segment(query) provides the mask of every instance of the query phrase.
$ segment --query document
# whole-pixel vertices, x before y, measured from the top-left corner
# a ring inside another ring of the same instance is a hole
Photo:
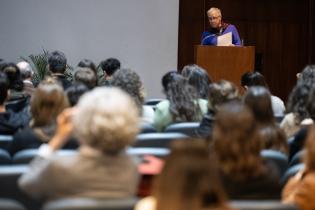
[[[228,46],[232,45],[232,32],[228,32],[230,33],[227,33],[217,37],[217,46]]]

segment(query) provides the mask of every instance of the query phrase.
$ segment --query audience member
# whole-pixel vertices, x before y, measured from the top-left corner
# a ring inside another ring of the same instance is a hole
[[[237,87],[232,83],[228,81],[224,80],[220,80],[219,82],[210,84],[209,86],[208,105],[208,111],[206,115],[204,115],[197,132],[199,136],[209,138],[211,139],[213,126],[215,119],[215,115],[221,105],[234,100],[239,100],[239,92]]]
[[[199,98],[206,99],[207,101],[208,97],[208,92],[209,84],[211,83],[211,79],[209,78],[208,74],[204,69],[199,66],[195,64],[191,64],[191,65],[185,65],[181,73],[183,77],[187,78],[190,85],[194,86],[196,88],[198,95],[199,93]]]
[[[121,65],[119,60],[115,58],[108,58],[100,63],[100,65],[104,73],[105,80],[102,85],[106,86],[110,86],[111,84],[112,75],[119,69],[120,69]]]
[[[171,81],[175,79],[174,78],[178,75],[178,72],[176,71],[170,71],[166,73],[162,76],[162,77],[161,81],[163,90],[163,92],[165,95],[168,89],[168,87]]]
[[[89,91],[89,90],[86,86],[86,85],[79,83],[75,83],[66,90],[66,92],[69,102],[70,106],[72,107],[76,105],[80,98],[83,94]]]
[[[167,100],[163,100],[163,101],[156,105],[156,108],[154,116],[154,126],[158,131],[162,131],[169,125],[173,123],[184,122],[197,122],[201,120],[203,115],[207,113],[208,102],[203,99],[199,99],[196,89],[193,86],[189,85],[187,80],[182,76],[178,74],[172,76],[173,80],[169,82],[166,93]]]
[[[231,102],[221,106],[221,107],[216,115],[216,119],[213,131],[213,138],[212,142],[213,151],[217,157],[221,173],[221,177],[227,193],[230,199],[276,199],[280,198],[280,192],[281,188],[279,182],[280,182],[279,171],[275,166],[264,162],[260,154],[263,144],[260,136],[257,127],[253,114],[246,106],[236,102]]]
[[[245,91],[252,86],[262,86],[268,89],[269,89],[264,76],[260,73],[256,71],[257,72],[247,72],[242,75],[241,80],[241,84]],[[276,117],[280,117],[284,116],[285,108],[284,102],[278,97],[277,96],[271,95],[271,100],[273,112],[273,115]]]
[[[65,91],[68,87],[72,86],[70,81],[66,79],[65,73],[67,66],[67,61],[66,57],[64,53],[59,51],[54,51],[48,54],[48,67],[50,71],[52,76],[58,80],[61,84]]]
[[[89,68],[77,68],[74,74],[74,83],[81,83],[87,86],[90,90],[97,86],[97,78],[94,72]]]
[[[139,111],[139,115],[142,116],[142,122],[145,123],[153,123],[154,115],[154,111],[152,107],[145,105],[143,105],[144,101],[144,88],[141,80],[138,74],[135,72],[129,69],[120,69],[116,71],[112,77],[111,81],[111,85],[115,87],[117,87],[123,90],[129,94],[134,100],[137,106]]]
[[[270,149],[279,151],[285,153],[283,154],[288,154],[288,146],[287,142],[286,137],[283,131],[276,123],[273,113],[271,102],[270,92],[266,88],[262,86],[251,86],[247,91],[244,96],[244,103],[252,110],[253,114],[258,126],[259,132],[263,140],[263,149]]]
[[[133,142],[139,130],[139,122],[138,111],[132,99],[125,93],[115,88],[102,87],[94,89],[82,97],[75,109],[67,109],[58,116],[57,121],[58,126],[57,131],[53,138],[48,143],[41,146],[39,150],[38,155],[30,164],[30,169],[19,180],[19,185],[25,192],[38,199],[51,200],[63,198],[71,198],[78,197],[104,199],[109,198],[122,198],[134,196],[136,192],[138,184],[138,175],[137,168],[131,157],[126,154],[125,148]],[[66,142],[67,137],[71,134],[72,129],[80,142],[80,147],[79,152],[69,156],[59,156],[53,154]]]
[[[88,68],[93,71],[97,79],[97,70],[96,66],[92,60],[86,59],[82,59],[78,64],[77,66],[83,68]]]
[[[143,199],[136,205],[135,210],[168,210],[172,209],[189,210],[214,209],[218,210],[229,209],[219,178],[217,168],[215,162],[209,158],[210,154],[206,144],[203,140],[197,139],[186,141],[180,141],[174,142],[170,155],[166,159],[164,167],[161,174],[157,178],[153,191],[153,196],[147,197]]]
[[[28,62],[24,61],[20,61],[22,62],[17,63],[17,65],[20,70],[22,79],[23,79],[24,87],[23,89],[26,94],[30,96],[33,94],[34,90],[34,85],[32,81],[32,80],[34,73],[34,72],[31,66]]]
[[[46,81],[42,81],[38,86],[35,91],[31,99],[31,105],[30,110],[32,118],[29,126],[21,130],[14,135],[13,140],[10,144],[8,150],[12,156],[15,153],[24,149],[37,148],[43,143],[47,143],[52,137],[55,133],[56,129],[56,119],[59,113],[61,113],[65,108],[69,106],[68,102],[67,97],[64,92],[62,87],[56,81],[49,77]],[[73,139],[65,148],[77,148],[77,143]]]
[[[3,135],[13,135],[18,129],[22,127],[22,124],[17,114],[16,114],[10,110],[7,110],[5,106],[5,101],[7,100],[9,92],[9,82],[6,74],[2,72],[0,72],[0,134]]]
[[[315,136],[315,127],[313,126],[308,137],[307,138],[305,146],[305,150],[304,161],[305,167],[301,170],[294,176],[291,178],[285,186],[282,192],[282,201],[285,203],[293,203],[298,205],[299,209],[304,210],[311,210],[315,209],[315,203],[314,199],[315,189],[315,140],[314,142]]]

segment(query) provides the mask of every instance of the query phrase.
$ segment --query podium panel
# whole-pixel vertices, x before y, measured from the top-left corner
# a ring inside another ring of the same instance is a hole
[[[234,83],[235,85],[240,86],[240,80],[243,73],[254,70],[255,54],[255,47],[253,46],[238,47],[228,46],[208,46],[197,45],[195,48],[195,63],[205,69],[213,80],[213,81],[217,81],[223,79],[228,80]]]

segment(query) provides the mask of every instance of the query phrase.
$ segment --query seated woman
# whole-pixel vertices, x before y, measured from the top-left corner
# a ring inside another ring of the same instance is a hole
[[[40,83],[33,94],[31,101],[30,110],[32,118],[29,126],[21,130],[14,135],[13,140],[8,147],[8,152],[12,155],[21,150],[26,149],[37,148],[43,143],[47,143],[51,138],[54,134],[56,130],[56,119],[59,113],[60,113],[67,107],[69,107],[69,103],[66,95],[63,89],[57,82],[57,81],[51,78],[48,78]],[[77,141],[72,140],[64,147],[69,148],[77,148]]]
[[[214,209],[219,210],[230,209],[227,204],[225,196],[219,179],[215,162],[209,158],[210,153],[205,142],[199,139],[195,139],[191,140],[174,142],[170,155],[166,158],[164,167],[161,174],[157,178],[153,191],[153,196],[144,198],[136,205],[135,210],[167,210],[174,209],[187,210]]]
[[[279,151],[285,154],[288,154],[288,145],[285,134],[281,128],[277,125],[273,113],[271,99],[271,95],[269,91],[265,87],[259,86],[251,86],[247,91],[244,96],[244,103],[251,109],[253,113],[258,126],[259,132],[263,140],[263,149],[270,149]]]
[[[182,76],[178,74],[171,74],[172,79],[168,83],[167,88],[165,92],[167,100],[165,100],[156,105],[156,107],[153,124],[156,129],[161,132],[169,125],[173,123],[184,122],[197,122],[201,120],[203,115],[207,113],[208,108],[207,107],[208,101],[203,99],[199,99],[196,89],[193,86],[189,85],[187,80]]]
[[[132,99],[122,91],[115,88],[96,88],[82,96],[76,108],[68,109],[63,112],[57,118],[58,128],[56,133],[49,143],[41,146],[39,150],[38,155],[30,164],[30,170],[24,174],[19,180],[19,186],[26,192],[35,198],[49,200],[64,198],[86,197],[89,198],[120,198],[134,196],[136,192],[139,178],[136,165],[131,157],[125,153],[125,148],[133,142],[139,130],[139,120],[138,111]],[[64,145],[73,130],[80,142],[79,152],[75,154],[67,156],[58,156],[53,154]]]
[[[135,72],[129,69],[119,69],[114,73],[112,78],[111,81],[111,86],[120,88],[129,94],[134,100],[138,108],[139,112],[139,114],[142,118],[142,122],[145,123],[149,123],[149,124],[153,123],[154,111],[152,107],[145,105],[143,105],[144,101],[144,91],[143,84],[141,80],[139,75]]]
[[[212,146],[213,150],[217,157],[221,173],[223,184],[230,199],[275,199],[280,198],[280,193],[279,174],[277,168],[273,165],[267,165],[260,156],[260,152],[263,144],[259,134],[255,120],[252,113],[248,108],[241,104],[236,102],[232,102],[222,106],[216,115],[216,119],[213,132]]]
[[[282,201],[286,203],[293,203],[298,205],[299,209],[304,210],[311,210],[315,209],[314,192],[315,194],[315,144],[314,140],[315,136],[315,127],[313,126],[308,137],[306,141],[305,148],[305,152],[304,159],[305,167],[294,176],[288,182],[285,186],[282,192]]]

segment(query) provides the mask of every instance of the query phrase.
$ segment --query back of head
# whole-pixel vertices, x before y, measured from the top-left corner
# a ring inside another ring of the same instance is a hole
[[[254,72],[248,72],[242,75],[241,82],[243,87],[244,86],[250,87],[253,86],[262,86],[268,88],[267,84],[263,75],[260,73],[256,71]]]
[[[49,52],[48,58],[49,70],[53,73],[59,73],[63,74],[65,72],[67,64],[67,61],[66,57],[64,53],[60,51],[54,51],[50,53]]]
[[[93,71],[94,74],[97,75],[97,70],[96,66],[92,60],[87,59],[83,59],[78,63],[78,67],[84,68],[88,68]]]
[[[166,93],[166,98],[169,100],[170,104],[169,110],[172,116],[174,122],[184,122],[199,121],[201,116],[201,111],[198,103],[196,103],[198,99],[198,95],[196,89],[188,83],[188,82],[184,77],[180,75],[176,75],[173,80],[169,83],[167,92]]]
[[[85,93],[89,91],[88,87],[85,85],[80,83],[76,83],[74,84],[68,88],[67,87],[66,93],[71,107],[75,106],[79,100],[80,97]]]
[[[140,113],[141,113],[142,107],[144,100],[143,85],[141,80],[138,74],[135,72],[129,69],[118,69],[113,76],[111,84],[112,86],[117,87],[128,93],[133,98],[135,102],[138,107]]]
[[[209,85],[209,94],[208,98],[209,102],[209,107],[213,108],[216,111],[219,106],[230,101],[239,99],[239,95],[238,88],[232,83],[228,81],[224,80],[220,80],[219,82],[213,83]]]
[[[79,83],[81,83],[85,85],[90,89],[93,89],[97,84],[97,79],[95,73],[89,68],[79,68],[75,71],[74,76],[74,82]]]
[[[307,65],[303,70],[300,75],[298,81],[299,82],[306,82],[313,83],[314,85],[315,81],[315,65]]]
[[[218,176],[218,172],[216,166],[216,162],[211,160],[209,150],[206,143],[200,139],[193,139],[182,141],[184,140],[175,141],[172,145],[172,149],[170,154],[166,159],[163,169],[156,182],[153,194],[157,201],[156,209],[164,210],[171,209],[191,210],[200,209],[206,209],[210,207],[222,207],[225,201],[225,197]]]
[[[32,123],[31,123],[33,127],[38,127],[47,125],[55,122],[56,118],[65,108],[69,106],[69,103],[67,97],[64,92],[62,87],[60,86],[58,82],[51,78],[47,78],[47,79],[41,82],[36,89],[31,99],[31,105]]]
[[[133,100],[129,95],[118,89],[113,87],[98,87],[87,93],[81,97],[77,106],[77,111],[73,118],[74,128],[75,134],[81,142],[81,145],[86,145],[96,149],[104,153],[113,155],[118,153],[133,142],[139,130],[139,120],[138,111]]]
[[[259,124],[263,124],[265,125],[274,123],[274,118],[271,101],[271,95],[269,91],[265,87],[259,86],[251,86],[246,93],[244,97],[244,103],[251,109],[253,113],[255,118]]]
[[[16,64],[20,70],[22,79],[24,79],[31,78],[34,73],[32,68],[30,64],[29,63],[25,61],[22,61]]]
[[[178,75],[177,71],[171,71],[167,72],[167,73],[163,75],[162,80],[161,80],[164,93],[167,91],[169,83],[173,80],[174,80],[177,75]]]
[[[238,102],[232,102],[222,105],[216,115],[216,119],[213,132],[213,141],[214,151],[218,159],[221,170],[225,175],[241,180],[259,175],[262,171],[260,152],[262,148],[262,144],[252,112],[245,106]]]
[[[0,105],[3,105],[7,98],[8,97],[9,83],[8,79],[6,74],[0,71]]]
[[[183,69],[181,73],[183,77],[187,78],[190,85],[194,86],[196,88],[198,95],[199,93],[199,98],[202,98],[207,99],[208,97],[208,87],[210,82],[211,84],[211,81],[209,77],[207,72],[202,68],[199,66],[195,64],[191,64],[193,65],[186,65]]]
[[[9,85],[10,89],[12,89],[18,91],[22,91],[24,86],[23,83],[20,70],[16,65],[15,63],[6,63],[2,70],[6,74],[9,81]]]
[[[102,61],[100,65],[102,69],[106,74],[108,76],[112,76],[115,72],[115,71],[119,69],[121,65],[119,60],[115,58],[109,58],[104,61]]]

